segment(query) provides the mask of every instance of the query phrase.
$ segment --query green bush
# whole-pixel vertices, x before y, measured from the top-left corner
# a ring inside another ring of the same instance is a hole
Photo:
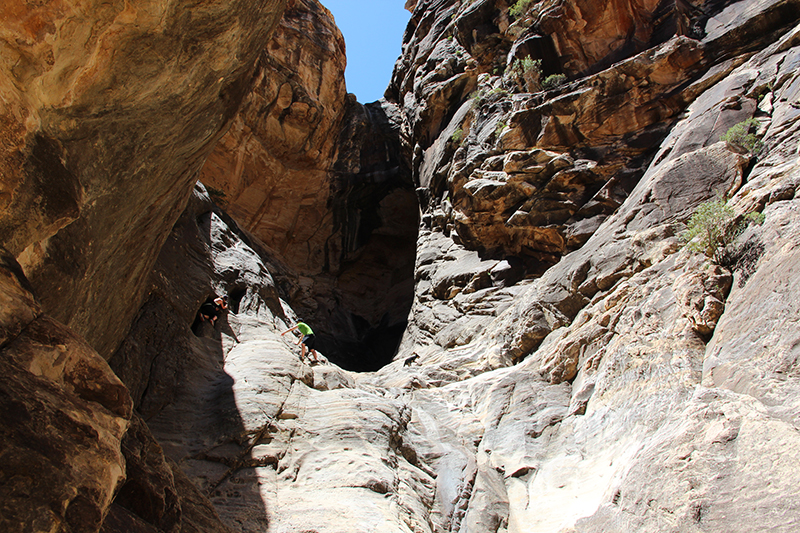
[[[479,89],[472,92],[469,97],[472,101],[473,107],[478,107],[482,105],[483,101],[487,94],[484,89]]]
[[[731,127],[720,139],[751,154],[759,152],[763,147],[763,143],[755,133],[751,133],[751,129],[758,127],[758,122],[755,118],[750,118]]]
[[[548,76],[542,81],[541,85],[543,90],[548,90],[553,89],[565,83],[567,78],[565,74],[554,74]]]
[[[462,142],[464,137],[464,133],[463,129],[459,127],[459,128],[455,130],[451,136],[451,139],[455,144],[460,145]]]
[[[541,59],[533,60],[529,55],[520,60],[515,58],[508,71],[512,77],[516,79],[521,88],[529,92],[534,92],[540,88],[541,68]]]
[[[516,19],[521,18],[528,10],[531,4],[531,0],[519,0],[509,8],[509,14]]]
[[[523,73],[538,72],[536,73],[541,74],[541,59],[533,60],[530,55],[529,55],[521,60],[522,69]]]
[[[497,122],[496,126],[494,134],[497,139],[508,126],[506,122],[504,121],[499,121]]]
[[[700,204],[690,218],[685,231],[679,236],[689,250],[705,254],[709,258],[715,263],[724,266],[726,262],[725,258],[730,255],[730,247],[750,222],[763,223],[764,215],[760,213],[748,213],[743,220],[737,222],[737,218],[734,211],[725,200],[719,198]]]

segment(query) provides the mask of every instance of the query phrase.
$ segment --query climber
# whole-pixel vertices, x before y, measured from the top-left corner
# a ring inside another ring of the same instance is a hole
[[[301,362],[305,357],[307,347],[309,351],[309,356],[313,353],[314,360],[309,359],[310,362],[319,363],[320,360],[314,347],[315,345],[315,335],[310,327],[303,322],[298,322],[295,326],[281,333],[281,337],[287,333],[297,330],[301,334],[301,338],[294,344],[301,345],[301,354],[300,358]]]
[[[200,307],[199,314],[201,321],[206,320],[210,321],[213,327],[220,313],[228,308],[228,295],[224,295],[211,301],[207,301]]]
[[[419,357],[419,356],[420,355],[413,351],[412,355],[404,360],[404,366],[409,367],[413,365]]]

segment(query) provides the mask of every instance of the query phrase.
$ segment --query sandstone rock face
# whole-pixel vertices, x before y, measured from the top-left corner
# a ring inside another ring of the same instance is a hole
[[[414,273],[414,306],[395,362],[372,374],[348,374],[329,363],[307,367],[278,335],[293,316],[286,297],[296,291],[275,259],[260,263],[258,243],[233,227],[223,214],[193,200],[162,254],[153,293],[167,307],[195,309],[205,295],[246,287],[249,296],[214,329],[188,333],[189,312],[176,329],[159,320],[144,323],[153,343],[133,357],[142,335],[136,325],[121,368],[138,366],[180,368],[177,388],[170,373],[151,373],[147,386],[132,372],[127,379],[164,450],[213,501],[223,521],[239,531],[337,531],[372,528],[384,531],[603,531],[748,531],[753,522],[778,531],[794,531],[800,519],[796,479],[800,442],[797,436],[793,290],[797,182],[796,73],[800,28],[788,28],[760,44],[762,51],[719,61],[722,34],[700,42],[680,36],[585,77],[558,92],[504,96],[502,80],[467,72],[485,92],[477,104],[454,99],[449,113],[438,108],[443,94],[422,83],[424,68],[415,70],[414,94],[398,99],[404,154],[409,154],[423,209]],[[698,204],[726,194],[738,213],[763,209],[766,222],[745,232],[730,264],[716,265],[684,248],[678,234]],[[446,35],[455,7],[419,5],[415,18],[441,30],[436,39],[410,38],[406,51],[456,46]],[[755,115],[765,148],[756,156],[736,151],[718,138],[731,126]],[[430,97],[437,114],[418,113],[417,99]],[[631,108],[615,91],[642,98]],[[398,65],[420,65],[428,64],[407,56]],[[459,126],[465,134],[460,146],[452,137]],[[163,356],[183,363],[152,362]]]
[[[508,2],[407,2],[414,13],[386,100],[365,106],[348,102],[331,165],[329,269],[305,272],[217,207],[199,184],[147,277],[148,296],[125,340],[108,360],[131,396],[83,341],[43,314],[13,259],[4,259],[0,347],[10,380],[2,388],[11,449],[45,466],[31,422],[16,416],[17,397],[54,396],[43,411],[85,416],[95,433],[61,431],[52,442],[81,441],[67,447],[87,469],[60,470],[38,499],[27,498],[30,479],[4,476],[3,520],[24,530],[42,508],[53,513],[43,532],[71,520],[109,531],[651,532],[796,531],[800,526],[797,341],[796,266],[798,232],[800,40],[796,0],[689,3],[611,2],[609,9],[584,2],[534,2],[519,21],[508,15]],[[280,332],[309,311],[345,330],[353,308],[398,312],[369,301],[370,293],[401,284],[372,278],[388,269],[408,236],[408,193],[396,180],[409,168],[422,211],[413,276],[413,304],[395,361],[373,373],[350,373],[326,361],[310,367]],[[720,266],[682,246],[681,231],[699,203],[724,195],[738,215],[761,211],[765,222],[748,228]],[[527,53],[542,59],[542,74],[568,73],[567,84],[529,93],[502,70]],[[62,207],[45,204],[26,231],[45,233],[77,216],[69,201]],[[720,139],[729,128],[750,118],[763,147],[750,153]],[[202,302],[222,292],[231,295],[231,309],[214,325],[193,321]],[[16,453],[2,455],[4,473],[21,469]],[[49,432],[67,417],[54,414],[43,425]]]
[[[0,237],[3,246],[0,326],[3,374],[1,390],[3,421],[0,487],[3,502],[0,522],[4,531],[147,531],[177,531],[181,526],[181,499],[187,503],[184,516],[209,517],[196,493],[182,499],[159,446],[133,417],[130,393],[105,362],[123,338],[140,306],[144,284],[166,236],[180,213],[203,159],[237,110],[257,57],[255,44],[267,38],[285,6],[283,1],[235,2],[171,2],[73,2],[68,0],[49,3],[6,2],[2,4],[0,103]]]
[[[651,241],[675,232],[664,225],[677,207],[675,222],[684,221],[702,199],[737,191],[749,160],[714,144],[731,126],[753,115],[765,84],[742,91],[743,74],[730,72],[748,58],[728,43],[732,35],[751,31],[751,27],[769,24],[778,35],[782,24],[773,19],[782,2],[748,4],[750,24],[724,13],[709,21],[704,41],[688,37],[675,25],[674,36],[659,36],[654,47],[633,47],[627,57],[608,67],[597,56],[587,74],[550,91],[524,93],[498,68],[492,73],[477,74],[490,67],[479,57],[469,57],[474,44],[460,31],[459,20],[465,17],[495,31],[496,53],[508,50],[508,64],[530,31],[545,32],[540,20],[553,7],[546,3],[533,3],[525,17],[509,25],[504,7],[485,2],[464,6],[449,2],[432,9],[419,5],[406,36],[406,54],[398,62],[390,91],[402,102],[415,175],[423,202],[423,232],[418,244],[416,301],[404,346],[414,351],[413,342],[451,347],[472,339],[475,331],[502,313],[514,299],[522,279],[539,277],[571,251],[576,252],[575,266],[561,265],[549,274],[560,282],[532,297],[525,329],[502,351],[514,361],[535,347],[549,331],[571,320],[598,288],[608,289],[630,265],[634,253],[619,247],[620,215],[609,221],[643,179],[667,180],[655,189],[657,209],[637,207],[636,231],[656,232],[639,238]],[[466,76],[471,76],[476,91],[469,100],[455,93],[441,102],[442,88]],[[432,273],[471,249],[480,261],[470,266],[456,261],[461,274],[446,274],[449,284]],[[605,222],[609,223],[601,256],[586,244]],[[451,111],[439,111],[450,123],[431,122],[419,109],[440,108],[444,101]],[[701,167],[704,174],[718,173],[722,181],[686,183]],[[609,260],[617,265],[601,276],[592,265]],[[689,108],[695,112],[692,121],[676,121]],[[748,47],[765,46],[771,41],[750,39]],[[634,202],[653,202],[647,191]],[[707,16],[722,8],[705,6]],[[543,76],[549,57],[541,56]],[[674,194],[669,209],[662,204]],[[499,263],[504,274],[492,272]],[[580,9],[563,5],[557,9]]]
[[[743,467],[797,448],[792,415],[791,345],[793,336],[781,326],[794,311],[777,301],[792,287],[791,247],[771,232],[772,224],[781,224],[781,235],[792,240],[788,212],[796,190],[796,114],[790,110],[796,75],[782,69],[795,64],[798,28],[772,26],[777,37],[745,45],[764,49],[751,57],[733,36],[770,23],[782,3],[739,2],[707,23],[704,39],[661,38],[658,48],[632,46],[628,58],[607,66],[600,55],[576,68],[578,53],[558,57],[564,71],[577,78],[554,91],[519,96],[499,75],[479,74],[474,102],[452,99],[450,124],[422,126],[427,135],[413,135],[416,177],[429,200],[418,245],[415,303],[397,361],[366,382],[416,391],[407,435],[415,437],[415,451],[441,449],[446,439],[448,453],[429,453],[437,473],[437,493],[450,496],[436,511],[433,530],[583,531],[748,530],[734,515],[761,522],[775,515],[791,517],[769,526],[788,531],[796,527],[799,512],[781,496],[765,497],[762,483],[778,483],[777,494],[795,494],[777,467]],[[767,222],[750,233],[732,272],[680,250],[680,225],[701,201],[726,194],[742,212],[766,208]],[[421,123],[414,100],[429,98],[425,86],[401,80],[424,79],[425,71],[409,69],[438,46],[475,48],[453,20],[474,15],[474,9],[441,4],[435,14],[418,3],[414,19],[420,21],[395,74],[397,99],[407,103],[408,130]],[[755,115],[765,144],[757,159],[734,152],[718,139],[733,125]],[[518,35],[498,8],[483,7],[500,42]],[[760,254],[782,265],[762,279],[767,264]],[[557,44],[582,37],[568,32],[551,37]],[[737,328],[748,312],[764,317]],[[543,4],[532,7],[533,17],[550,9]],[[781,443],[761,437],[774,431]],[[761,239],[776,243],[769,253]],[[481,71],[486,58],[474,57]],[[442,25],[423,26],[426,18]],[[736,511],[737,500],[749,509]],[[516,40],[509,53],[523,46]]]
[[[133,391],[138,407],[167,455],[200,490],[211,498],[222,520],[234,531],[287,531],[310,528],[343,530],[367,523],[388,531],[402,530],[409,519],[424,524],[433,485],[430,474],[411,463],[411,451],[403,447],[401,435],[411,413],[403,401],[387,397],[382,391],[358,389],[353,375],[327,363],[312,368],[299,360],[297,350],[280,334],[295,318],[269,272],[281,267],[264,262],[257,241],[252,241],[223,213],[216,209],[199,186],[161,253],[153,277],[152,298],[135,323],[130,336],[110,361]],[[184,309],[189,301],[195,310],[211,292],[233,294],[231,310],[213,328],[208,322],[192,325],[194,312],[168,317],[165,309]],[[170,369],[143,375],[129,371],[141,367]]]
[[[36,6],[14,0],[2,4],[4,76],[1,81],[3,134],[1,232],[4,246],[18,259],[47,312],[86,338],[105,358],[117,347],[141,302],[143,283],[165,238],[181,210],[203,160],[237,110],[258,55],[257,43],[264,42],[283,11],[283,0],[248,2],[197,1],[190,10],[181,2],[154,0],[132,6],[125,3],[59,1]]]
[[[3,384],[0,394],[2,425],[0,464],[0,524],[4,531],[98,531],[117,488],[125,476],[125,460],[121,451],[121,442],[128,426],[133,406],[126,389],[101,357],[82,339],[44,313],[32,294],[20,267],[8,252],[3,251],[0,278],[3,306],[0,348]]]
[[[326,249],[326,266],[310,283],[301,277],[302,292],[290,300],[300,316],[310,316],[320,327],[324,350],[343,366],[355,370],[376,370],[391,360],[404,329],[413,291],[413,269],[418,221],[418,205],[399,139],[400,117],[396,106],[383,100],[367,105],[352,102],[348,107],[340,135],[339,151],[334,165],[329,204],[333,223]]]
[[[110,360],[111,365],[130,390],[138,411],[148,420],[174,401],[176,381],[181,383],[192,365],[184,356],[195,347],[211,324],[197,320],[197,311],[208,298],[228,293],[233,314],[251,311],[258,315],[278,316],[286,320],[275,282],[270,272],[280,272],[278,265],[266,263],[265,254],[257,254],[258,243],[248,240],[231,220],[219,210],[215,210],[203,186],[197,186],[186,208],[173,229],[150,278],[150,296],[133,325],[130,334]]]
[[[338,134],[346,109],[345,68],[345,44],[330,12],[314,0],[300,0],[287,9],[269,43],[261,49],[256,79],[230,129],[210,155],[200,175],[201,182],[224,193],[222,201],[228,212],[246,228],[278,252],[291,264],[306,271],[321,271],[325,257],[324,251],[329,232],[319,230],[331,226],[330,214],[326,206],[330,195],[330,172],[337,148]]]
[[[690,5],[666,4],[656,1],[630,2],[626,0],[610,2],[601,5],[588,1],[555,3],[551,7],[543,3],[526,16],[536,16],[543,33],[552,40],[564,73],[575,74],[600,69],[659,43],[658,38],[666,34],[675,33],[683,35],[689,32],[692,21],[709,2],[697,2]]]
[[[274,36],[261,53],[256,79],[231,127],[205,163],[200,178],[239,224],[275,251],[292,270],[296,290],[289,298],[297,312],[315,327],[325,351],[341,365],[361,370],[378,368],[391,359],[405,323],[413,289],[413,258],[417,229],[417,201],[396,131],[400,123],[396,106],[383,102],[364,105],[347,96],[344,83],[345,43],[328,10],[315,0],[296,1],[286,12]]]

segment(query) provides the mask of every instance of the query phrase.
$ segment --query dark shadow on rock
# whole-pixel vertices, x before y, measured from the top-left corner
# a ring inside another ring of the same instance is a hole
[[[391,362],[396,353],[407,324],[405,321],[390,325],[383,322],[376,327],[372,327],[362,318],[359,322],[364,326],[355,341],[349,341],[324,333],[317,335],[317,349],[330,361],[347,370],[358,372],[369,372],[376,371]]]
[[[131,435],[131,465],[148,464],[143,451],[161,445],[165,457],[174,462],[172,481],[163,460],[158,464],[157,475],[131,476],[119,493],[108,519],[124,529],[108,529],[106,533],[121,532],[137,526],[142,522],[163,531],[170,531],[166,500],[167,487],[179,494],[183,519],[182,531],[229,531],[214,518],[219,510],[222,521],[243,531],[265,530],[268,526],[266,508],[256,482],[237,484],[236,495],[224,495],[229,507],[214,510],[210,502],[219,499],[217,488],[226,477],[231,459],[247,452],[247,436],[234,396],[232,377],[225,372],[223,335],[238,343],[237,337],[228,320],[231,309],[221,312],[215,324],[198,320],[198,310],[210,295],[234,294],[236,311],[272,309],[282,309],[268,275],[256,276],[263,268],[256,253],[242,257],[242,265],[215,265],[214,258],[241,243],[240,235],[224,223],[199,185],[162,249],[151,279],[150,293],[127,337],[110,361],[111,366],[131,391],[137,411],[148,424]],[[247,506],[250,526],[243,530],[234,510],[239,506]]]
[[[228,314],[226,311],[217,321],[218,326],[220,331],[225,334],[231,338],[236,342],[240,342],[235,332],[232,328],[228,320]]]
[[[246,293],[245,288],[237,287],[229,293],[230,304],[229,305],[231,312],[235,313],[239,313],[239,310],[241,302]]]

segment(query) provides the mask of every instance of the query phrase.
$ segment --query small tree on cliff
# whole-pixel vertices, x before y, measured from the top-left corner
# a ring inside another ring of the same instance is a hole
[[[566,75],[562,74],[553,74],[548,76],[542,81],[541,85],[543,90],[549,90],[554,89],[564,84],[567,80]]]
[[[719,198],[700,204],[687,223],[687,229],[679,236],[689,250],[705,254],[716,264],[723,265],[727,263],[726,257],[730,255],[730,247],[744,230],[750,222],[763,223],[764,215],[760,213],[749,213],[741,220],[737,220],[735,212],[724,199]]]
[[[755,132],[751,131],[757,128],[759,124],[755,118],[750,119],[740,122],[730,128],[725,134],[720,137],[720,140],[727,142],[731,146],[740,150],[743,150],[750,154],[755,154],[759,152],[764,144]]]
[[[519,0],[509,8],[509,13],[513,18],[518,19],[525,15],[529,8],[532,0]]]
[[[521,59],[515,59],[508,70],[509,74],[517,83],[522,90],[529,92],[535,92],[541,88],[541,59],[533,60],[529,55]]]

